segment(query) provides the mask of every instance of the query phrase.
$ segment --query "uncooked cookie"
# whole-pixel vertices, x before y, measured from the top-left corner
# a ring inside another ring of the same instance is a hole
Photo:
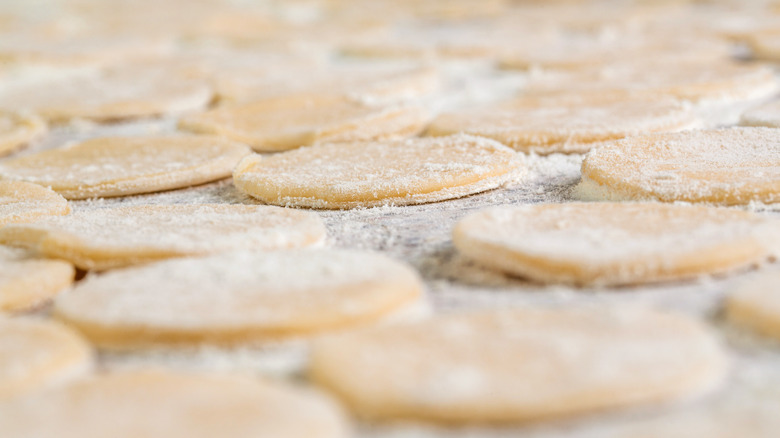
[[[22,395],[26,393],[52,386],[80,376],[90,370],[92,365],[92,352],[84,340],[69,329],[56,323],[24,318],[0,318],[0,383],[0,401]],[[1,426],[8,423],[0,418],[0,436],[30,436],[8,434]],[[0,407],[0,417],[8,412]]]
[[[587,155],[582,165],[582,179],[576,190],[578,196],[583,199],[638,200],[680,201],[721,205],[746,205],[752,203],[771,204],[780,201],[780,133],[779,129],[747,127],[640,136],[617,141],[598,148]]]
[[[726,318],[738,326],[747,327],[765,335],[780,339],[780,271],[769,267],[768,271],[762,272],[736,286],[726,300],[725,311]]]
[[[775,128],[780,128],[780,101],[776,100],[748,110],[742,114],[740,124],[744,126],[759,126]]]
[[[68,260],[80,268],[101,270],[181,256],[202,255],[241,249],[267,250],[304,247],[319,244],[324,240],[326,231],[320,218],[312,213],[259,205],[197,204],[173,204],[84,209],[63,217],[49,218],[28,224],[9,225],[0,229],[0,243],[30,248],[46,256]]]
[[[88,278],[56,300],[55,315],[77,328],[95,344],[106,348],[129,348],[160,344],[220,343],[225,344],[265,341],[363,325],[409,308],[421,301],[422,284],[415,271],[403,264],[378,254],[338,250],[302,250],[265,252],[235,252],[209,257],[172,260],[116,271]]]
[[[0,435],[8,437],[111,438],[211,438],[221,436],[235,438],[343,438],[349,437],[349,427],[340,409],[329,398],[310,390],[280,383],[265,382],[248,377],[208,374],[188,374],[162,370],[137,370],[91,377],[36,396],[0,404]]]
[[[182,118],[179,123],[180,128],[198,133],[215,134],[251,145],[256,151],[282,151],[309,145],[318,142],[338,142],[389,139],[414,135],[421,131],[428,119],[418,106],[400,106],[377,108],[354,102],[342,97],[324,96],[297,96],[289,98],[272,99],[221,108]]]
[[[68,203],[62,196],[53,191],[41,186],[32,183],[13,181],[0,181],[0,227],[14,223],[30,222],[46,216],[57,216],[69,214],[70,210]]]
[[[331,209],[417,204],[456,198],[499,187],[511,179],[521,163],[515,152],[492,140],[464,135],[436,138],[419,138],[391,141],[322,144],[269,157],[251,156],[244,159],[234,171],[234,183],[238,189],[265,202],[278,205]]]
[[[578,310],[529,308],[448,315],[414,323],[397,324],[324,337],[315,341],[311,354],[310,377],[339,396],[359,415],[373,419],[411,419],[458,423],[485,422],[523,422],[666,401],[695,395],[719,385],[724,376],[726,358],[713,334],[699,322],[680,315],[628,308]]]
[[[52,297],[57,293],[69,286],[73,281],[75,272],[73,266],[66,261],[35,258],[28,255],[23,250],[0,246],[0,312],[7,311],[20,311],[29,309]]]
[[[483,265],[542,282],[588,285],[619,285],[687,278],[730,271],[766,261],[780,246],[780,223],[749,212],[712,207],[651,203],[573,203],[498,207],[471,214],[459,222],[454,231],[454,244],[463,255]]]
[[[237,163],[251,152],[247,146],[212,136],[144,136],[140,137],[110,137],[96,138],[62,148],[43,151],[38,153],[0,162],[0,178],[33,182],[50,188],[69,199],[82,199],[96,197],[122,196],[180,188],[204,183],[228,177]]]
[[[44,121],[38,117],[33,115],[0,111],[0,155],[5,155],[13,151],[39,137],[46,132],[46,125]]]
[[[586,152],[602,141],[618,139],[643,133],[676,131],[693,127],[697,122],[689,109],[676,102],[652,100],[624,100],[600,102],[596,98],[577,101],[520,99],[496,106],[445,113],[437,117],[428,128],[427,135],[437,136],[463,133],[491,138],[519,151],[546,154],[558,152],[573,153]]]

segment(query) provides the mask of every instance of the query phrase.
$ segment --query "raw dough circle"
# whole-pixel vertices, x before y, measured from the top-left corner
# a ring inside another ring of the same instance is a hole
[[[775,128],[780,128],[780,101],[776,100],[750,109],[742,114],[740,124],[744,126],[759,126]]]
[[[58,389],[0,405],[0,435],[11,437],[111,438],[212,438],[221,436],[235,438],[346,438],[349,428],[341,411],[331,400],[316,392],[279,383],[263,382],[247,377],[201,374],[188,374],[159,370],[137,370],[98,376],[79,381]]]
[[[69,199],[82,199],[96,197],[120,196],[181,188],[229,177],[236,164],[251,151],[247,146],[216,137],[204,136],[147,136],[141,137],[110,137],[96,138],[62,148],[43,151],[38,153],[0,162],[0,179],[22,180],[47,186]]]
[[[372,107],[340,97],[303,95],[293,97],[263,100],[256,102],[219,108],[204,113],[189,115],[179,121],[180,128],[198,133],[215,134],[251,145],[256,151],[282,151],[310,145],[319,142],[336,142],[377,140],[410,136],[420,133],[428,119],[420,107],[412,106]]]
[[[67,287],[73,282],[75,273],[73,266],[65,261],[33,258],[28,256],[21,250],[0,246],[0,311],[17,311],[26,310],[39,304]]]
[[[726,358],[714,336],[701,324],[684,316],[639,309],[519,309],[449,315],[414,323],[389,325],[322,338],[315,341],[311,354],[310,377],[339,395],[359,416],[377,419],[415,419],[457,423],[472,422],[515,422],[536,420],[646,403],[661,402],[696,394],[719,385],[725,374]]]
[[[571,203],[500,207],[481,211],[466,217],[456,225],[453,238],[457,249],[467,257],[487,266],[542,282],[565,283],[584,285],[618,285],[686,278],[707,274],[721,273],[765,261],[780,245],[780,223],[749,212],[711,207],[653,203]]]
[[[415,271],[403,264],[378,254],[338,250],[304,250],[265,252],[237,252],[202,258],[177,259],[111,272],[87,279],[56,300],[55,314],[78,329],[96,345],[111,348],[128,348],[158,344],[188,344],[204,342],[228,344],[270,340],[362,325],[382,318],[418,303],[422,293],[422,283]]]
[[[44,388],[82,375],[92,368],[92,352],[84,340],[66,327],[56,323],[25,318],[0,318],[0,383],[0,400],[16,397],[35,390]],[[0,426],[0,436],[28,436],[30,435],[7,435]],[[0,415],[6,412],[0,407]],[[0,425],[7,423],[0,419]]]
[[[0,155],[4,155],[9,153],[37,138],[44,134],[47,129],[45,122],[37,116],[0,111]]]
[[[66,215],[71,211],[68,203],[62,196],[44,187],[32,183],[13,181],[0,181],[0,227],[10,224],[33,221],[45,216],[55,216]]]
[[[390,141],[322,144],[269,157],[251,156],[244,159],[234,171],[234,183],[238,189],[265,202],[278,205],[331,209],[416,204],[456,198],[499,187],[511,179],[522,162],[514,151],[492,140],[464,135],[436,138],[418,138]]]
[[[588,199],[683,201],[725,205],[746,205],[750,203],[770,204],[780,201],[780,129],[745,127],[640,136],[617,141],[596,149],[587,155],[582,165],[582,180],[577,190],[581,198]]]
[[[780,271],[772,269],[743,282],[737,286],[726,300],[725,312],[726,318],[737,325],[749,328],[765,335],[780,339]]]
[[[215,204],[174,204],[170,205],[148,205],[81,210],[60,218],[49,218],[28,224],[9,225],[0,229],[0,243],[31,248],[46,256],[68,260],[80,268],[101,270],[175,257],[210,254],[239,249],[269,250],[304,247],[319,244],[325,239],[326,229],[317,214],[271,206]]]

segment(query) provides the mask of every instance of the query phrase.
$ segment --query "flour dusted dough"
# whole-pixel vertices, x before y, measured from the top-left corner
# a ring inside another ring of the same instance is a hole
[[[0,318],[0,383],[0,402],[15,397],[78,377],[91,369],[92,363],[92,353],[85,341],[69,329],[59,324],[25,318]],[[29,436],[27,435],[7,435],[1,425],[8,424],[0,418],[0,436]],[[0,407],[0,417],[6,413],[4,409]]]
[[[45,216],[56,216],[69,214],[70,210],[68,203],[63,197],[53,191],[41,186],[32,183],[13,181],[0,181],[0,227],[14,223],[30,222]]]
[[[181,119],[179,124],[182,129],[200,133],[215,134],[251,145],[256,151],[282,151],[309,145],[318,142],[337,142],[387,139],[414,135],[422,130],[428,119],[421,108],[414,106],[372,107],[337,96],[303,96],[273,99],[215,109],[204,113],[191,115]]]
[[[37,116],[31,115],[0,111],[0,155],[5,155],[13,151],[39,137],[45,133],[47,128],[45,122]]]
[[[494,139],[519,151],[546,154],[558,152],[586,152],[601,141],[612,140],[643,133],[675,131],[692,127],[696,121],[690,110],[678,103],[660,100],[617,100],[600,102],[596,99],[560,101],[556,100],[542,101],[531,99],[520,99],[499,106],[465,110],[441,114],[429,126],[427,133],[434,136],[448,135],[460,132]]]
[[[502,207],[497,207],[472,214],[459,222],[454,231],[454,243],[462,254],[484,265],[517,275],[544,282],[606,285],[629,284],[693,277],[699,275],[725,272],[765,261],[780,247],[780,222],[747,212],[720,208],[653,203],[572,203]]]
[[[138,370],[96,376],[28,398],[0,404],[0,435],[9,437],[112,438],[210,438],[222,436],[236,438],[345,438],[349,435],[347,423],[341,411],[331,400],[316,392],[279,383],[264,382],[247,377],[210,374],[187,374],[161,370]]]
[[[512,178],[521,163],[515,152],[492,140],[464,135],[436,138],[416,138],[392,141],[339,143],[323,144],[268,157],[251,156],[244,159],[234,171],[234,183],[239,190],[271,204],[329,209],[416,204],[455,198],[499,187]]]
[[[726,318],[738,326],[747,327],[765,335],[780,339],[780,271],[770,267],[769,270],[760,273],[736,286],[726,300],[725,311]]]
[[[577,189],[578,196],[585,199],[622,199],[696,202],[721,205],[746,205],[750,203],[770,204],[780,201],[780,129],[747,127],[640,136],[617,141],[588,153],[582,165],[582,179]]]
[[[95,138],[76,144],[0,162],[0,178],[27,181],[47,186],[69,199],[80,199],[98,197],[120,196],[186,187],[229,177],[234,167],[250,150],[247,146],[216,137],[204,136],[144,136],[140,137],[111,137]]]
[[[7,311],[20,311],[28,309],[50,298],[68,286],[73,282],[75,272],[72,265],[64,261],[35,258],[31,257],[22,250],[0,246],[0,312]]]
[[[25,225],[9,225],[0,229],[0,243],[31,248],[46,256],[68,260],[80,268],[101,270],[181,256],[202,255],[240,249],[267,250],[304,247],[322,243],[326,232],[322,221],[313,213],[259,205],[197,204],[176,204],[172,205],[148,205],[80,210],[62,218],[49,218]]]
[[[422,292],[422,284],[415,271],[401,263],[374,253],[334,250],[302,250],[266,252],[236,252],[202,258],[177,259],[111,272],[86,279],[56,301],[55,314],[77,328],[98,346],[112,348],[128,348],[158,344],[227,343],[255,342],[311,334],[369,323],[418,303]]]
[[[740,124],[744,126],[759,126],[775,128],[780,128],[780,101],[776,100],[771,102],[752,108],[742,114]]]
[[[684,316],[637,309],[535,309],[527,308],[440,316],[421,322],[391,325],[325,337],[315,341],[311,356],[310,377],[342,398],[355,412],[365,417],[379,419],[415,419],[457,423],[531,421],[646,403],[661,402],[697,394],[718,385],[724,377],[725,357],[714,336],[701,324]]]

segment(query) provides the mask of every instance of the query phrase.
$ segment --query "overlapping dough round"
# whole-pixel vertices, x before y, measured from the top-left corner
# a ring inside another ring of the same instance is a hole
[[[62,196],[51,190],[36,184],[14,181],[0,181],[0,227],[14,223],[30,222],[45,216],[57,216],[69,214],[70,210],[68,203]]]
[[[725,315],[727,319],[736,325],[751,329],[761,334],[775,338],[780,338],[780,272],[772,268],[740,283],[732,290],[725,303]]]
[[[743,113],[740,120],[740,124],[744,126],[760,126],[774,128],[780,128],[780,101],[775,100],[750,109]]]
[[[26,114],[21,114],[10,112],[0,111],[0,155],[5,155],[30,142],[45,133],[47,129],[45,122],[37,116]]]
[[[0,311],[19,311],[29,309],[50,298],[67,287],[73,282],[75,271],[73,266],[69,263],[61,260],[43,259],[31,257],[22,250],[0,246]]]

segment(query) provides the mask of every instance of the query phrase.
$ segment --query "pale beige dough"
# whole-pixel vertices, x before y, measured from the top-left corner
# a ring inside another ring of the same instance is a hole
[[[234,183],[238,189],[265,202],[278,205],[333,209],[416,204],[456,198],[499,187],[517,175],[523,164],[514,151],[492,140],[464,135],[436,138],[418,138],[390,141],[322,144],[269,157],[249,156],[240,163],[234,172]]]
[[[461,220],[455,227],[453,238],[455,245],[463,255],[483,265],[516,275],[543,282],[585,285],[619,285],[689,278],[701,275],[721,273],[763,262],[780,248],[780,222],[747,212],[722,208],[653,203],[569,203],[503,207],[496,207],[472,214]]]
[[[422,283],[415,271],[404,264],[374,253],[339,250],[301,250],[265,252],[234,252],[203,258],[175,259],[90,277],[56,300],[54,313],[80,331],[99,347],[126,349],[146,346],[207,343],[230,344],[259,342],[299,336],[304,336],[371,323],[419,303],[422,292]]]
[[[0,402],[53,386],[81,376],[92,368],[92,352],[87,343],[78,335],[66,327],[56,323],[26,318],[0,318],[0,382]],[[6,434],[0,426],[0,436],[15,436]],[[0,417],[4,414],[4,410],[0,407]],[[0,425],[6,424],[2,419]]]
[[[740,121],[740,125],[747,126],[759,126],[775,128],[780,128],[780,101],[775,100],[750,109],[743,113]]]
[[[738,326],[745,327],[767,336],[780,339],[780,271],[774,268],[768,268],[768,270],[761,272],[732,288],[731,292],[725,302],[725,313],[726,319]]]
[[[171,205],[149,205],[84,209],[60,218],[49,218],[28,224],[9,225],[0,229],[0,243],[30,248],[45,256],[69,260],[79,268],[101,270],[175,257],[210,254],[241,249],[269,250],[305,247],[319,244],[324,240],[326,232],[321,219],[313,213],[259,205],[197,204],[175,204]]]
[[[23,311],[34,307],[50,298],[67,287],[73,282],[75,271],[73,266],[67,262],[58,260],[34,258],[26,254],[23,250],[0,246],[0,312],[7,311]]]
[[[245,104],[218,108],[204,113],[189,115],[179,121],[180,128],[198,133],[215,134],[251,145],[256,151],[282,151],[310,145],[319,142],[339,142],[388,139],[415,135],[423,129],[427,121],[427,117],[422,109],[416,106],[371,107],[339,96],[322,96],[303,95],[293,97],[264,100]]]
[[[576,191],[582,199],[591,199],[680,201],[721,205],[746,205],[752,203],[771,204],[780,201],[780,129],[746,127],[639,136],[610,143],[589,153],[582,163],[582,179]]]
[[[237,163],[251,151],[247,146],[216,137],[206,136],[145,136],[141,137],[102,137],[63,147],[0,162],[0,179],[21,180],[47,186],[70,200],[98,197],[121,196],[180,188],[204,183],[228,177]]]
[[[314,391],[287,384],[267,382],[248,377],[212,374],[189,374],[159,369],[141,370],[94,376],[36,396],[0,404],[0,434],[7,437],[112,438],[212,438],[221,436],[235,438],[345,438],[349,436],[349,426],[340,409],[333,401]]]
[[[765,31],[760,31],[749,34],[744,39],[751,51],[754,58],[775,61],[780,60],[780,33],[777,27],[777,18],[772,23],[772,29]]]
[[[635,308],[543,309],[526,308],[445,315],[418,322],[384,326],[324,337],[314,342],[309,373],[312,379],[335,393],[360,416],[372,419],[412,419],[454,423],[493,422],[524,422],[667,401],[695,395],[718,386],[724,378],[726,357],[713,334],[702,323],[680,315]]]
[[[39,185],[25,182],[13,181],[0,181],[0,227],[10,224],[17,223],[31,222],[46,216],[59,216],[68,214],[70,210],[69,204],[62,196],[51,190]]]
[[[5,155],[21,147],[42,136],[47,130],[46,123],[38,117],[30,114],[21,114],[17,113],[0,111],[0,155]]]

